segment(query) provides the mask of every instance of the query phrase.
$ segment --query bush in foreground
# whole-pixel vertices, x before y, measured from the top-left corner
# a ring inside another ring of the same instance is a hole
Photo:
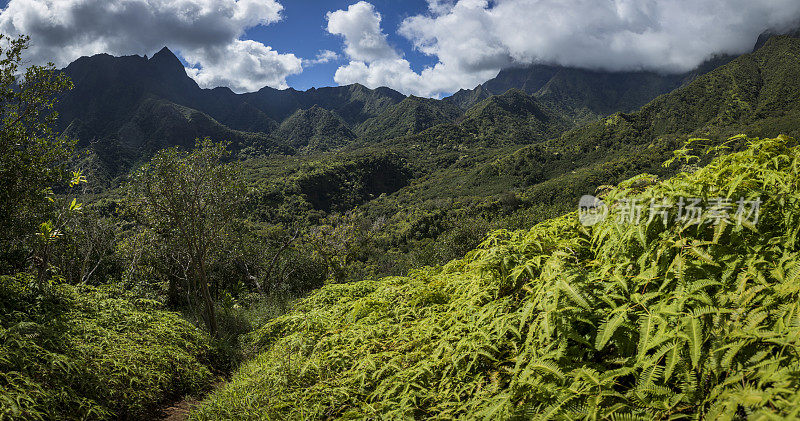
[[[800,148],[790,139],[754,140],[746,151],[717,158],[705,168],[661,182],[642,176],[618,186],[605,197],[611,216],[591,228],[583,227],[574,214],[541,223],[526,232],[497,231],[463,259],[401,277],[325,287],[298,304],[293,312],[269,322],[251,338],[264,352],[241,368],[230,383],[213,394],[192,417],[196,419],[399,419],[403,418],[564,419],[779,419],[800,417]],[[700,198],[707,209],[716,197],[762,199],[759,223],[716,223],[709,212],[698,222],[664,224],[659,216],[651,219],[646,205],[640,223],[619,221],[625,209],[623,199],[638,198],[647,203],[667,197],[677,202],[679,197]]]
[[[207,335],[175,313],[160,310],[157,302],[146,300],[129,300],[121,298],[122,292],[114,287],[95,288],[86,286],[52,285],[50,291],[40,292],[33,279],[26,275],[0,276],[0,419],[139,419],[168,398],[201,391],[210,384],[212,376],[205,363],[209,342]]]

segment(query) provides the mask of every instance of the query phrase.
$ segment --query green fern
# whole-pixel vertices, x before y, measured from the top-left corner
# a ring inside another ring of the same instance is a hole
[[[800,148],[788,137],[751,141],[747,150],[714,158],[705,168],[660,182],[648,175],[623,183],[604,197],[611,216],[590,229],[580,225],[575,214],[543,222],[529,231],[492,233],[478,249],[442,267],[421,269],[409,276],[326,286],[298,304],[292,313],[269,322],[249,339],[263,351],[191,415],[194,420],[263,418],[270,419],[629,419],[791,419],[800,417],[800,252],[797,237],[800,218]],[[647,223],[647,214],[638,225],[618,222],[623,198],[700,198],[731,197],[762,198],[761,220],[757,224],[732,222],[720,228],[708,215],[692,224]],[[446,297],[443,303],[417,299],[423,293]],[[690,160],[689,147],[675,157]]]

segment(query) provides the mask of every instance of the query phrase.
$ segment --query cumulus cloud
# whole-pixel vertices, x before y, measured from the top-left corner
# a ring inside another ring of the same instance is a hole
[[[399,31],[414,42],[415,47],[428,54],[436,55],[444,62],[467,68],[503,63],[501,52],[518,63],[547,62],[570,66],[610,70],[631,70],[644,69],[668,72],[680,72],[690,70],[715,53],[744,53],[752,47],[757,36],[766,29],[785,27],[800,19],[800,2],[795,0],[502,0],[491,2],[480,0],[462,0],[449,7],[440,8],[432,15],[411,17],[403,22]],[[474,28],[481,28],[481,34],[474,33]],[[472,49],[471,55],[464,49]]]
[[[382,17],[369,2],[361,1],[350,6],[345,10],[338,10],[327,14],[328,23],[327,28],[329,33],[343,36],[345,44],[344,52],[353,60],[368,62],[383,60],[391,60],[398,57],[397,53],[388,44],[387,39],[380,26]]]
[[[307,66],[326,63],[339,60],[340,56],[336,52],[329,50],[325,49],[318,52],[316,58],[312,59],[307,59],[303,60],[303,64]]]
[[[220,47],[207,47],[183,52],[183,56],[192,67],[187,68],[187,73],[201,85],[206,87],[227,86],[236,91],[242,92],[255,91],[266,86],[283,89],[288,87],[285,79],[287,75],[296,74],[302,71],[301,61],[292,54],[280,54],[264,44],[251,40],[235,40],[231,43]]]
[[[341,85],[355,83],[360,83],[372,88],[383,86],[388,86],[403,92],[423,96],[435,96],[442,92],[453,90],[466,81],[477,84],[493,76],[492,70],[482,72],[479,70],[466,74],[441,63],[417,73],[413,71],[409,62],[388,43],[387,38],[381,27],[381,16],[371,3],[362,1],[350,6],[345,10],[338,10],[327,14],[328,24],[327,29],[329,33],[342,36],[344,41],[344,52],[350,60],[348,64],[339,67],[335,73],[334,80]]]
[[[285,77],[302,71],[301,60],[292,54],[282,54],[258,42],[240,39],[246,29],[279,21],[283,6],[274,0],[11,0],[0,15],[0,32],[11,35],[26,34],[32,37],[32,46],[26,58],[37,64],[52,61],[59,66],[63,66],[81,56],[102,53],[121,55],[151,53],[166,45],[178,50],[191,67],[190,73],[202,87],[228,86],[237,91],[255,90],[266,85],[282,88],[286,86]]]
[[[492,0],[428,0],[428,13],[406,18],[397,30],[419,51],[437,58],[436,64],[415,74],[408,62],[389,46],[380,27],[380,15],[371,4],[363,2],[329,14],[328,32],[344,36],[345,52],[352,61],[337,71],[335,80],[339,83],[361,82],[370,86],[384,84],[407,93],[430,95],[471,87],[493,76],[501,69],[510,65],[544,63],[604,70],[651,70],[668,73],[688,71],[717,53],[739,54],[749,51],[760,33],[770,28],[785,29],[800,22],[800,3],[796,0]]]

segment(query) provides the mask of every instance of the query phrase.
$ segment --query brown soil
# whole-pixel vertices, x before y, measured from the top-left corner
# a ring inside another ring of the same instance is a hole
[[[199,404],[199,401],[195,400],[181,400],[183,401],[175,402],[168,407],[161,410],[160,418],[159,419],[163,421],[182,421],[187,419],[188,415],[193,407]]]

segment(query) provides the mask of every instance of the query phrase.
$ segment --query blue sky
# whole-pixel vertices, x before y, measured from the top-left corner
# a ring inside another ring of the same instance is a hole
[[[328,12],[346,8],[355,1],[340,0],[326,1],[304,0],[293,0],[284,2],[283,19],[279,22],[252,28],[246,31],[245,36],[271,46],[280,53],[292,53],[303,58],[314,58],[320,50],[330,50],[341,54],[342,44],[341,36],[329,34],[326,29],[327,23],[326,16]],[[398,35],[396,30],[404,18],[427,12],[427,3],[423,0],[373,0],[371,2],[382,17],[382,26],[388,37],[390,45],[402,53],[411,64],[412,69],[419,72],[422,68],[436,63],[436,57],[427,56],[415,50],[409,40]],[[338,61],[304,67],[302,73],[287,77],[288,85],[299,90],[305,90],[311,87],[336,86],[333,76],[336,69],[347,60],[343,58]]]

